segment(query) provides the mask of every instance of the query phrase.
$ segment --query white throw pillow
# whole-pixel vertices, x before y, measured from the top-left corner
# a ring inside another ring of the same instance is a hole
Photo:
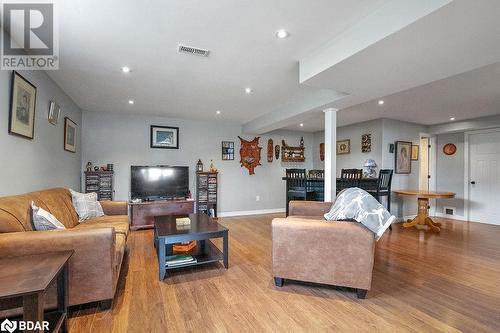
[[[70,192],[72,196],[72,202],[75,209],[79,217],[79,222],[99,217],[104,216],[104,213],[101,205],[97,199],[97,193],[82,193],[76,192],[70,189]]]
[[[33,200],[31,204],[32,212],[32,219],[33,225],[36,231],[40,231],[58,229],[66,229],[64,225],[54,216],[50,213],[43,209],[35,205]]]

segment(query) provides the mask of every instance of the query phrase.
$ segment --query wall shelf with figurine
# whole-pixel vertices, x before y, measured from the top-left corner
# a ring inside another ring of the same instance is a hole
[[[300,146],[289,146],[283,139],[282,142],[282,150],[281,155],[282,162],[304,162],[305,160],[305,148],[303,143],[303,139],[301,138]]]

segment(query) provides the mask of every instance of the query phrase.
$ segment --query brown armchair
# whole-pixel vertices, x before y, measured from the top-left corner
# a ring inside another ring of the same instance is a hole
[[[286,279],[349,287],[357,289],[357,298],[365,298],[367,292],[371,287],[375,242],[373,233],[360,224],[351,222],[331,222],[325,221],[323,214],[329,211],[331,203],[322,202],[290,201],[289,218],[275,218],[272,222],[273,262],[273,274],[276,286],[281,287]]]

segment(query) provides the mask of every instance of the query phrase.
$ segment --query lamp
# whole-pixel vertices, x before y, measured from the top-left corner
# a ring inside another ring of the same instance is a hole
[[[375,169],[377,166],[376,162],[372,159],[367,159],[364,163],[364,165],[363,165],[365,169],[364,172],[364,177],[367,178],[376,178],[377,176]]]

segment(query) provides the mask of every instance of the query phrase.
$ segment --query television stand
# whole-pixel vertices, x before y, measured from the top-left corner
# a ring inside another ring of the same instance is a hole
[[[194,213],[194,200],[188,200],[184,199],[180,200],[163,200],[153,201],[133,202],[129,202],[131,221],[130,229],[135,230],[149,228],[154,228],[154,216],[177,215],[186,215]]]

